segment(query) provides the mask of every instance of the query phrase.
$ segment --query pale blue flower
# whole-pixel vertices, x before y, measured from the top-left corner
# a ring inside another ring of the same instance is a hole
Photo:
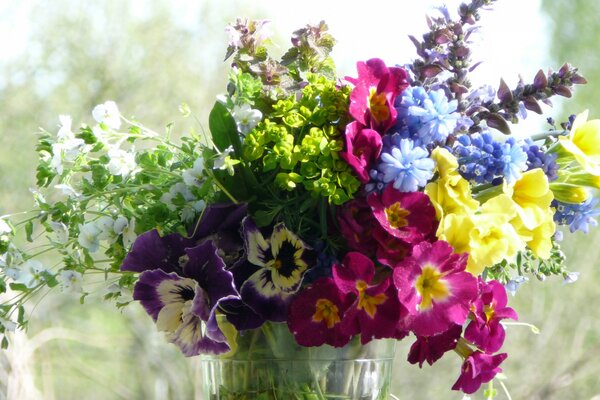
[[[394,188],[402,192],[410,192],[417,191],[419,187],[424,187],[432,176],[435,165],[434,161],[430,158],[426,149],[414,145],[413,141],[409,139],[400,139],[398,146],[393,146],[387,150],[384,149],[380,157],[380,162],[377,168],[380,173],[379,175],[382,182],[386,184],[393,183]]]

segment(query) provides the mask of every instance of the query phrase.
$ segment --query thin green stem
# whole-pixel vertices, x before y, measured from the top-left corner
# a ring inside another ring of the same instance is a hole
[[[235,198],[221,183],[216,177],[213,173],[213,172],[206,168],[205,172],[213,179],[215,183],[219,188],[233,203],[237,205],[239,203]]]
[[[549,131],[543,132],[535,134],[530,137],[532,141],[537,141],[546,139],[548,137],[556,137],[564,135],[568,133],[567,131],[563,130],[551,130]]]

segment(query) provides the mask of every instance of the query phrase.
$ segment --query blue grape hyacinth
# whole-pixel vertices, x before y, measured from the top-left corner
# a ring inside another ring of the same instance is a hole
[[[412,139],[424,146],[434,143],[444,143],[449,135],[454,132],[457,127],[460,117],[460,113],[456,112],[458,104],[456,100],[449,101],[443,89],[432,90],[428,92],[422,87],[409,87],[403,92],[396,105],[399,123],[397,125],[398,130],[401,131],[403,127],[408,127]]]

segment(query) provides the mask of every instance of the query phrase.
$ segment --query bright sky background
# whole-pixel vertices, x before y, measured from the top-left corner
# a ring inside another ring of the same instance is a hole
[[[435,8],[445,3],[453,13],[463,0],[304,0],[294,1],[272,0],[252,0],[253,17],[272,20],[271,29],[281,37],[288,38],[292,32],[308,23],[327,22],[333,35],[338,41],[333,55],[341,75],[355,75],[355,61],[378,57],[384,59],[389,65],[409,63],[415,56],[414,47],[408,38],[409,33],[419,37],[427,30],[424,14],[436,14]],[[470,76],[476,86],[486,83],[496,86],[502,76],[511,86],[517,82],[519,73],[527,80],[531,80],[539,68],[549,65],[547,58],[547,27],[540,12],[541,0],[500,0],[493,6],[494,10],[482,12],[482,28],[478,34],[472,36],[475,41],[473,59],[486,61]],[[0,0],[0,47],[3,60],[9,60],[20,53],[28,51],[27,35],[30,28],[28,17],[30,10],[40,0]],[[198,9],[203,4],[225,7],[247,9],[249,2],[241,0],[173,0],[171,4],[182,25],[192,26],[198,23]],[[144,5],[153,0],[128,0],[143,15]],[[224,33],[222,37],[215,37],[215,41],[226,40]],[[84,2],[79,9],[85,9]]]

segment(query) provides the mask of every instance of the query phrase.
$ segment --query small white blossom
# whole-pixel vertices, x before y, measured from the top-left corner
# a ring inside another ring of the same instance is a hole
[[[578,272],[568,272],[565,276],[564,274],[564,279],[563,283],[565,284],[569,284],[574,283],[578,280],[580,273]]]
[[[74,135],[72,131],[72,120],[71,116],[67,115],[59,115],[60,127],[56,137],[60,140],[65,140],[74,139]]]
[[[66,291],[81,292],[82,290],[83,277],[81,273],[71,270],[64,270],[56,277],[62,289]]]
[[[195,161],[192,168],[184,170],[182,174],[182,177],[185,183],[189,186],[201,186],[202,181],[203,177],[204,167],[204,162],[203,158],[199,157]]]
[[[51,168],[59,175],[63,173],[63,161],[72,162],[81,154],[87,151],[85,143],[83,139],[75,138],[71,138],[69,139],[60,141],[52,144],[52,159],[50,163]]]
[[[206,206],[205,200],[200,200],[193,203],[188,203],[182,210],[181,218],[182,222],[188,223],[193,221],[196,217]]]
[[[113,226],[113,230],[116,235],[122,235],[123,239],[123,245],[127,248],[131,246],[138,236],[135,232],[135,219],[132,218],[129,222],[124,216],[119,216],[114,222]]]
[[[85,224],[80,224],[79,227],[80,232],[78,238],[78,242],[82,247],[87,249],[91,252],[96,252],[99,248],[99,236],[102,232],[94,222],[90,222]]]
[[[113,148],[108,151],[108,155],[110,159],[107,167],[110,173],[115,176],[121,175],[124,179],[131,174],[135,169],[137,165],[135,161],[134,154],[117,148]]]
[[[99,230],[98,239],[101,240],[106,240],[113,241],[116,239],[113,228],[115,222],[113,218],[109,216],[102,216],[94,222],[96,226]]]
[[[516,292],[521,285],[529,280],[527,277],[523,276],[516,276],[516,277],[508,281],[505,286],[506,291],[510,293],[513,297],[516,293]]]
[[[54,234],[54,240],[58,243],[63,245],[67,243],[68,241],[69,236],[69,232],[67,227],[64,223],[60,222],[53,221],[49,223],[49,224]]]
[[[121,127],[121,120],[120,113],[116,104],[114,101],[106,101],[105,103],[97,105],[93,110],[92,113],[93,118],[99,123],[103,123],[110,128],[117,130]]]
[[[0,234],[7,234],[12,232],[12,229],[6,221],[2,218],[0,218]]]
[[[229,175],[234,175],[234,166],[241,161],[233,159],[229,156],[234,150],[232,146],[230,146],[227,148],[214,159],[213,169],[226,170],[228,171]]]
[[[244,104],[240,106],[235,105],[232,114],[232,115],[236,123],[238,131],[243,134],[246,134],[256,127],[257,124],[261,121],[262,117],[262,113],[258,110],[251,108],[249,104]]]
[[[44,281],[42,274],[47,271],[39,261],[30,259],[26,261],[18,267],[8,268],[5,270],[5,274],[16,282],[23,284],[29,288],[32,288]]]
[[[182,182],[180,182],[170,187],[169,191],[163,194],[160,199],[161,202],[167,205],[168,209],[172,211],[175,211],[177,207],[173,203],[173,199],[180,194],[186,202],[190,201],[195,200],[195,197],[187,186]]]
[[[53,187],[61,191],[63,195],[65,195],[72,199],[79,199],[82,197],[81,193],[77,192],[71,185],[65,184],[58,184]]]

